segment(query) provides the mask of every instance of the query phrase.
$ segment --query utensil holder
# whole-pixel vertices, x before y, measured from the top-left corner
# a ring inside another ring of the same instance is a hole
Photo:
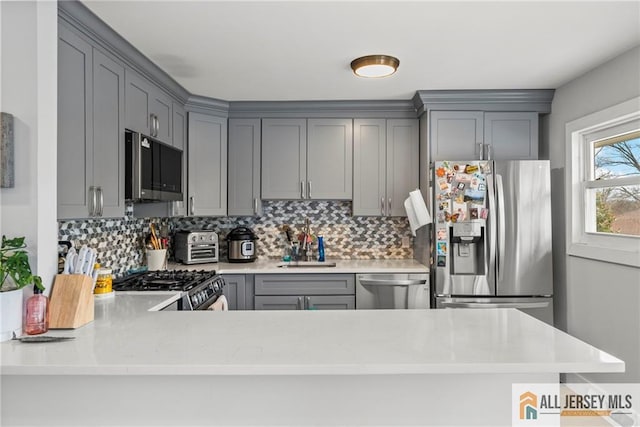
[[[148,249],[146,251],[147,263],[148,271],[166,270],[167,266],[167,249],[158,249],[154,250]]]

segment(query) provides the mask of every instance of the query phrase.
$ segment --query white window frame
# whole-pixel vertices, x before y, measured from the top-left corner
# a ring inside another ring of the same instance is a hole
[[[637,128],[636,122],[640,119],[640,96],[570,122],[566,124],[566,222],[567,226],[566,239],[568,255],[593,259],[636,267],[640,267],[640,237],[591,232],[587,230],[586,217],[588,208],[585,199],[587,183],[591,178],[592,141]]]

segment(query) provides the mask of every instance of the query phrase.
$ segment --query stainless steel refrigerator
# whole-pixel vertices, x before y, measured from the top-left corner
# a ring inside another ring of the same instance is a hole
[[[434,219],[432,286],[436,308],[469,308],[512,307],[517,308],[553,325],[553,296],[550,187],[550,169],[548,161],[508,161],[474,160],[470,161],[438,161],[433,164],[433,204],[432,215]]]

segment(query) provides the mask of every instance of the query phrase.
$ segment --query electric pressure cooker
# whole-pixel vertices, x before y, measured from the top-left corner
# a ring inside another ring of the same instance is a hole
[[[228,243],[228,259],[230,263],[239,262],[251,262],[255,261],[257,254],[256,242],[258,238],[250,228],[246,227],[236,227],[227,235],[226,239]]]

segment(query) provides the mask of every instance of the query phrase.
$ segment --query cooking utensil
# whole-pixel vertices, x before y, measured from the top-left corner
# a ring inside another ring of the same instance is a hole
[[[76,251],[74,247],[70,248],[65,259],[65,263],[63,271],[63,274],[73,274],[75,270],[75,264],[77,256],[77,255]]]
[[[89,254],[89,248],[85,245],[83,245],[78,253],[78,257],[75,264],[74,269],[74,274],[84,274],[85,264],[87,255]]]
[[[12,340],[17,340],[23,343],[39,343],[54,342],[74,340],[76,337],[48,336],[25,336],[17,337],[14,331]]]

